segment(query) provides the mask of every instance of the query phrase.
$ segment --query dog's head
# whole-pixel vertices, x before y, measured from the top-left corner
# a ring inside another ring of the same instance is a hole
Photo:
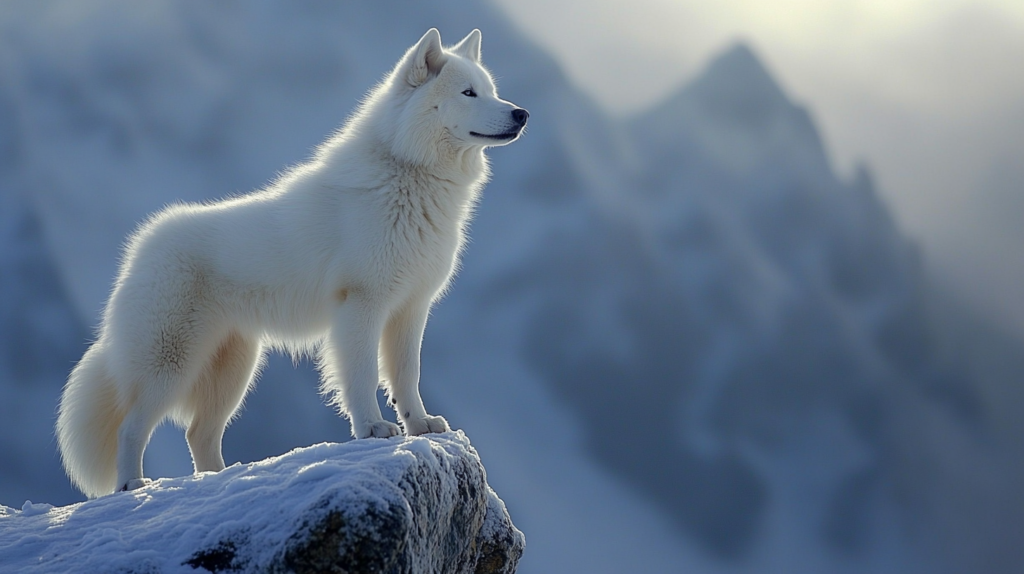
[[[441,137],[456,147],[482,147],[506,145],[517,139],[525,128],[529,114],[526,110],[498,97],[494,81],[481,63],[481,32],[475,29],[456,45],[447,49],[442,46],[439,31],[431,28],[403,57],[391,78],[396,87],[406,92],[393,128]]]

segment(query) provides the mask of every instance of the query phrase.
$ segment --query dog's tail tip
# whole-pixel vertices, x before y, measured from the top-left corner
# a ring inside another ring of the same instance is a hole
[[[91,498],[112,492],[116,485],[116,462],[119,427],[125,415],[119,404],[116,384],[103,362],[102,348],[95,344],[86,353],[72,372],[63,390],[59,405],[56,431],[64,468],[73,483]]]

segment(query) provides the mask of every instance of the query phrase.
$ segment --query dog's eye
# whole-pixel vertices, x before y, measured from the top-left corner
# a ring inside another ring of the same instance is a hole
[[[468,97],[477,97],[477,95],[474,90],[471,88],[460,93]]]

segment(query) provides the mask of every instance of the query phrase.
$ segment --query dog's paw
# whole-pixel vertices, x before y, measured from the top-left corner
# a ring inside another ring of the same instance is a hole
[[[398,436],[402,434],[401,429],[398,425],[390,422],[381,420],[382,421],[364,424],[357,434],[358,438],[388,438],[394,436]]]
[[[152,483],[153,481],[147,478],[139,478],[137,479],[132,479],[128,481],[118,489],[122,492],[136,490]]]
[[[409,419],[405,421],[406,435],[411,436],[420,435],[428,433],[438,433],[449,432],[451,428],[444,417],[428,415],[422,418]]]

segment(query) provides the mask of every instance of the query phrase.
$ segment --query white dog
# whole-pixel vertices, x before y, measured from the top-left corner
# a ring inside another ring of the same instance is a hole
[[[155,427],[167,417],[184,427],[196,472],[223,470],[221,442],[224,429],[241,404],[267,347],[318,354],[323,390],[350,420],[354,437],[398,436],[402,428],[383,419],[375,393],[383,385],[407,435],[450,430],[445,418],[427,414],[419,393],[420,345],[429,310],[452,278],[474,203],[489,173],[483,148],[508,144],[520,136],[528,118],[527,111],[497,97],[494,82],[480,63],[480,31],[474,30],[456,46],[444,50],[438,30],[430,29],[371,93],[339,132],[321,146],[310,161],[289,171],[264,190],[216,203],[172,206],[153,216],[131,237],[96,340],[71,373],[60,402],[57,432],[65,469],[76,485],[90,497],[143,486],[143,452]]]

